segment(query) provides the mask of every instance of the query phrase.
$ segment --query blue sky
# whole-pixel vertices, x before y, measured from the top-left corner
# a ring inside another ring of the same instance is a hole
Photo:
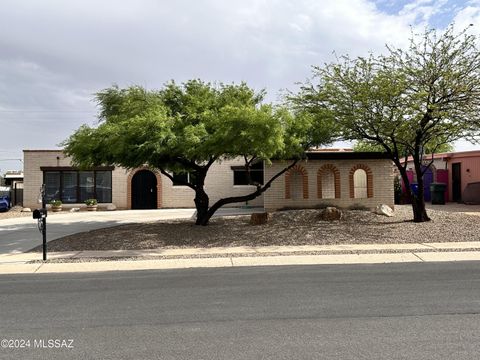
[[[410,27],[421,30],[427,27],[445,28],[453,20],[460,29],[474,23],[473,31],[480,33],[480,1],[426,0],[404,1],[380,0],[246,0],[235,2],[220,0],[91,0],[75,1],[53,0],[1,0],[0,6],[0,174],[9,169],[22,169],[21,161],[4,159],[22,159],[22,149],[52,149],[83,123],[91,125],[96,122],[96,109],[92,99],[94,93],[115,83],[123,86],[137,84],[156,89],[170,79],[182,81],[192,78],[201,78],[208,81],[235,82],[244,81],[258,89],[267,88],[269,101],[276,101],[282,89],[294,89],[296,82],[303,81],[311,75],[311,66],[334,60],[333,53],[356,56],[385,51],[385,42],[401,47],[407,43]],[[458,150],[474,149],[472,145],[463,142],[456,145]]]

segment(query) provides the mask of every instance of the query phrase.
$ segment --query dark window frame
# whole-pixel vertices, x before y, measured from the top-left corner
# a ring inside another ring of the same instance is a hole
[[[172,182],[172,186],[178,187],[180,186],[189,187],[183,182],[185,181],[193,185],[192,180],[194,176],[191,172],[185,172],[177,173],[173,172],[171,173],[173,178]],[[175,177],[179,177],[177,176],[186,176],[186,180],[182,178],[182,182],[175,181]]]
[[[246,171],[244,166],[232,166],[231,169],[233,173],[233,186],[255,186],[247,183]],[[250,172],[252,181],[256,181],[261,185],[264,185],[264,166],[263,162],[259,162],[254,164],[250,167]],[[240,178],[245,179],[244,183],[236,183],[239,179]],[[257,174],[261,174],[261,182],[260,179],[255,179]]]
[[[60,181],[60,185],[58,191],[60,196],[59,200],[66,204],[75,204],[83,202],[80,197],[80,172],[93,172],[93,190],[94,198],[100,203],[111,203],[113,198],[112,167],[106,167],[96,168],[93,170],[79,170],[74,168],[66,167],[40,167],[43,172],[43,183],[45,183],[47,173],[52,172],[59,173]],[[97,194],[97,172],[108,173],[110,177],[110,182],[111,186],[110,191],[110,201],[104,202],[98,201]],[[63,173],[68,171],[69,173],[76,172],[76,202],[68,201],[64,200],[63,196],[64,190],[64,180]]]

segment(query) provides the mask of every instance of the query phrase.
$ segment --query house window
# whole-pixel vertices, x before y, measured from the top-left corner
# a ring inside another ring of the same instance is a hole
[[[354,198],[367,198],[367,174],[365,170],[361,169],[357,169],[354,173],[354,179],[353,177],[354,185]]]
[[[65,200],[64,202],[76,203],[78,194],[78,175],[76,171],[66,171],[62,173],[63,181],[62,191],[62,195],[61,199]]]
[[[60,192],[61,187],[60,184],[61,172],[57,171],[54,171],[50,172],[46,172],[44,173],[45,195],[47,201],[52,201],[50,200],[58,199],[57,200],[61,198],[61,190]]]
[[[96,198],[98,202],[103,203],[108,203],[112,201],[112,177],[110,171],[96,171],[95,182],[95,186]]]
[[[252,182],[262,185],[264,184],[264,170],[263,161],[258,163],[254,164],[250,167],[250,177]],[[233,185],[250,185],[248,180],[247,173],[244,166],[236,166],[232,167],[233,173]]]
[[[60,171],[44,171],[44,181],[46,188],[46,201],[56,200],[60,200],[64,203],[80,203],[91,198],[95,198],[100,203],[110,203],[112,200],[112,175],[111,171],[88,171],[62,170]]]
[[[174,173],[172,174],[173,178],[173,186],[186,186],[185,183],[193,184],[194,180],[194,175],[188,172],[184,172],[182,173]]]
[[[88,199],[95,198],[95,193],[94,188],[95,182],[94,177],[94,173],[95,172],[91,171],[86,172],[82,171],[83,172],[79,172],[79,181],[80,197],[80,201],[82,202]]]

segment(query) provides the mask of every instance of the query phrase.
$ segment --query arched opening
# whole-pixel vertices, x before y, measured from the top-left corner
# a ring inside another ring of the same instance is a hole
[[[336,199],[341,197],[340,192],[340,174],[338,169],[334,165],[330,164],[326,164],[321,167],[318,171],[317,176],[317,197],[320,199]]]
[[[291,180],[290,184],[291,188],[291,197],[293,200],[297,200],[302,199],[303,195],[303,176],[300,172],[296,171],[291,174]]]
[[[358,164],[351,168],[349,176],[350,194],[350,198],[373,198],[374,191],[373,190],[374,185],[373,182],[373,174],[370,168],[366,165],[362,164]]]
[[[353,177],[354,187],[354,198],[366,198],[368,197],[367,188],[367,174],[365,170],[363,169],[357,169],[354,173]]]
[[[321,182],[322,186],[321,191],[321,198],[324,199],[334,199],[335,197],[335,186],[334,175],[333,171],[329,170],[331,171],[322,171],[321,176]]]
[[[297,165],[290,170],[285,174],[285,198],[297,200],[302,199],[308,199],[308,175],[305,169],[301,166]]]
[[[131,209],[157,209],[157,179],[156,175],[152,172],[148,170],[140,170],[133,175],[131,182]]]

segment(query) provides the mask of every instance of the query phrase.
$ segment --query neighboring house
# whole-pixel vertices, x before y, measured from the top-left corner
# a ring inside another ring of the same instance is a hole
[[[430,202],[430,184],[433,182],[439,182],[447,184],[447,188],[445,196],[447,201],[458,202],[463,202],[480,203],[480,150],[473,151],[442,153],[425,155],[423,160],[425,170],[424,181],[425,200]],[[415,183],[416,179],[412,159],[408,159],[407,169],[409,178],[411,182]],[[426,166],[433,160],[433,162],[427,169]]]
[[[10,187],[10,193],[11,201],[12,205],[22,205],[23,201],[23,184],[24,176],[23,171],[11,170],[7,170],[4,176],[4,185]]]
[[[15,184],[23,183],[24,175],[22,171],[12,170],[7,170],[5,174],[4,175],[4,185],[7,186],[15,187]]]
[[[80,207],[87,198],[96,198],[102,207],[112,203],[119,209],[176,208],[194,208],[194,193],[192,189],[177,184],[158,172],[145,168],[129,170],[118,167],[99,167],[85,171],[73,168],[69,159],[59,150],[24,150],[24,206],[38,207],[38,198],[41,185],[45,182],[47,201],[60,198],[66,207]],[[307,160],[298,163],[295,167],[275,181],[272,186],[261,196],[248,203],[249,206],[259,206],[268,209],[316,207],[321,204],[330,204],[341,207],[360,206],[371,208],[383,203],[393,207],[393,173],[392,162],[382,153],[367,153],[314,151],[307,154]],[[211,204],[222,197],[244,195],[253,191],[254,187],[246,184],[245,170],[241,158],[215,163],[208,173],[205,183],[205,189],[209,195]],[[284,167],[286,163],[276,161],[270,166],[257,165],[251,172],[255,181],[262,182]],[[189,174],[175,175],[188,180]],[[237,203],[232,206],[245,206],[245,203]]]

